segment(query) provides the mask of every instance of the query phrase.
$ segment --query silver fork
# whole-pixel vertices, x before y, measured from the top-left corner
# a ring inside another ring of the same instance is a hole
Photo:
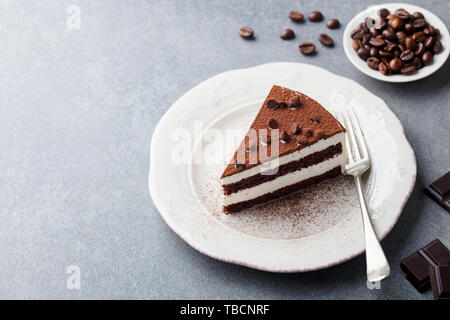
[[[352,108],[347,108],[349,109],[337,114],[338,119],[345,128],[347,132],[345,136],[347,147],[347,163],[345,167],[345,173],[354,176],[355,182],[360,204],[363,221],[365,238],[366,252],[367,276],[368,280],[372,282],[379,281],[390,275],[390,267],[372,226],[365,198],[362,190],[361,175],[370,168],[370,159],[363,135],[356,116]]]

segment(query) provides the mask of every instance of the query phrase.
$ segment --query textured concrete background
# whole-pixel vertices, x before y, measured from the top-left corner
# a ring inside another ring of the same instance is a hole
[[[338,17],[344,26],[356,13],[375,1],[279,1],[195,1],[101,1],[61,0],[32,2],[2,0],[0,14],[0,186],[0,298],[166,298],[385,299],[431,299],[430,292],[419,295],[405,279],[398,262],[409,253],[437,237],[450,246],[450,215],[423,194],[422,188],[449,169],[450,113],[449,63],[429,78],[409,84],[390,84],[371,79],[355,69],[345,57],[341,42],[343,29],[328,31],[323,23],[295,25],[288,20],[287,13],[294,8],[303,11],[321,10],[327,18]],[[382,282],[381,290],[366,289],[364,256],[326,270],[301,274],[270,274],[216,261],[195,251],[170,230],[159,215],[148,194],[147,181],[150,139],[158,121],[171,104],[193,86],[220,72],[275,61],[296,61],[314,64],[359,82],[375,94],[383,97],[404,125],[406,134],[416,153],[418,168],[416,187],[397,225],[382,244],[392,265],[392,276]],[[334,49],[319,48],[318,56],[304,57],[297,52],[298,42],[314,39],[322,31],[327,31],[338,43]],[[450,21],[450,6],[447,0],[411,1],[438,14],[448,26]],[[81,290],[66,290],[66,267],[73,264],[81,267]],[[66,25],[68,5],[78,5],[81,9],[81,30],[68,30]],[[237,35],[238,27],[249,25],[255,29],[256,41],[246,42]],[[278,38],[279,32],[286,27],[294,28],[297,40],[285,43]]]

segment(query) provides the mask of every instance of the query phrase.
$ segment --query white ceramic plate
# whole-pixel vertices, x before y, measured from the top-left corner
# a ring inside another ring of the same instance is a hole
[[[418,6],[401,3],[388,3],[369,7],[354,17],[348,24],[344,32],[343,39],[344,50],[351,63],[362,72],[376,79],[389,82],[409,82],[424,78],[430,75],[439,69],[446,61],[450,52],[450,37],[449,32],[446,26],[436,15],[425,9]],[[422,13],[427,21],[441,32],[441,42],[443,46],[442,52],[434,56],[432,64],[420,69],[415,73],[410,75],[403,75],[399,74],[387,76],[382,75],[381,73],[372,69],[367,66],[366,62],[360,59],[352,47],[351,31],[353,30],[368,17],[378,18],[378,10],[385,7],[393,13],[396,9],[403,8],[410,13],[418,11]]]
[[[358,255],[364,251],[363,227],[357,198],[352,177],[343,177],[327,181],[319,185],[275,202],[237,214],[225,215],[221,212],[222,201],[219,177],[242,136],[227,140],[222,155],[219,149],[222,145],[204,134],[217,128],[221,134],[229,129],[240,130],[245,133],[272,85],[276,84],[300,91],[312,97],[328,108],[335,110],[345,105],[352,105],[359,118],[367,141],[373,168],[364,178],[365,189],[376,232],[381,239],[391,230],[398,218],[414,186],[416,173],[416,166],[414,154],[404,134],[401,124],[383,101],[352,80],[338,76],[318,67],[297,63],[272,63],[251,68],[225,72],[203,82],[188,92],[175,103],[161,119],[154,132],[151,146],[149,183],[150,193],[154,203],[169,226],[183,239],[202,253],[221,260],[267,271],[282,272],[296,272],[320,269],[340,263]],[[174,163],[175,155],[179,155],[180,147],[188,147],[187,158],[191,160],[201,144],[208,161],[198,164]]]

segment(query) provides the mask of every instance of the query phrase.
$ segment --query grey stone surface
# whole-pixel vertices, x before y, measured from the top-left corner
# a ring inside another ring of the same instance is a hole
[[[350,299],[431,299],[430,292],[419,295],[405,279],[399,267],[401,258],[437,237],[450,246],[450,215],[423,194],[423,187],[449,169],[450,113],[449,63],[427,79],[408,84],[390,84],[371,79],[355,69],[345,57],[341,42],[344,27],[329,32],[323,23],[292,24],[286,17],[292,8],[307,12],[316,9],[322,10],[326,18],[338,17],[344,26],[358,12],[375,1],[254,1],[108,1],[104,0],[18,1],[3,1],[0,16],[0,186],[0,298],[201,298]],[[415,189],[396,226],[382,243],[392,266],[392,276],[383,281],[380,291],[366,288],[364,256],[326,270],[300,274],[271,274],[217,261],[195,251],[168,228],[151,201],[147,188],[150,138],[158,121],[173,102],[195,85],[220,72],[275,61],[296,61],[314,64],[359,82],[375,94],[383,97],[401,121],[417,156],[418,174]],[[300,41],[313,39],[324,30],[336,40],[336,48],[330,49],[319,46],[318,56],[306,57],[299,54],[297,46]],[[436,13],[449,25],[450,7],[447,0],[411,1]],[[81,267],[81,290],[67,290],[65,270],[69,264]],[[67,30],[67,7],[72,4],[81,7],[81,30]],[[236,32],[243,24],[255,28],[256,40],[249,42],[241,39]],[[279,31],[286,27],[294,28],[297,40],[287,42],[279,40]]]

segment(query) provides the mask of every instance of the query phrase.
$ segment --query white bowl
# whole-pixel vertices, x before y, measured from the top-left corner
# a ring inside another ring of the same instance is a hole
[[[348,24],[344,32],[343,39],[344,50],[348,58],[356,68],[357,68],[362,72],[376,79],[389,82],[409,82],[424,78],[430,75],[439,69],[446,61],[450,52],[450,37],[449,32],[445,24],[436,15],[425,9],[418,6],[402,3],[387,3],[369,7],[355,16]],[[397,9],[402,8],[411,13],[418,11],[423,14],[427,22],[440,30],[441,36],[440,40],[444,49],[438,54],[434,55],[432,64],[428,66],[423,67],[413,74],[409,75],[404,75],[398,74],[386,76],[381,74],[380,72],[369,68],[365,61],[358,56],[352,47],[352,43],[353,41],[350,35],[352,30],[356,28],[360,23],[364,21],[366,17],[372,17],[374,18],[378,16],[378,9],[385,8],[393,12]]]

